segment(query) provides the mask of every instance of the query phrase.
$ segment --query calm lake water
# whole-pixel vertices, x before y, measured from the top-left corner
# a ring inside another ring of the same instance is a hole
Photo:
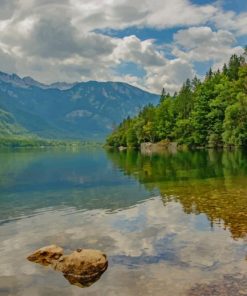
[[[247,152],[236,151],[232,152],[181,152],[174,154],[143,156],[136,152],[107,152],[103,149],[65,150],[0,152],[0,295],[21,295],[26,296],[45,295],[108,295],[161,295],[170,296],[247,295]],[[80,248],[90,248],[99,249],[107,253],[109,260],[109,268],[98,281],[90,287],[82,289],[75,286],[71,286],[61,274],[50,269],[27,261],[26,257],[36,249],[49,244],[58,244],[68,252]]]

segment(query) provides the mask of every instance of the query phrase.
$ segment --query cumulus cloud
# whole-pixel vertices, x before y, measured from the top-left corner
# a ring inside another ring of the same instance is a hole
[[[53,82],[58,80],[73,81],[97,79],[98,80],[122,80],[159,93],[163,86],[170,91],[176,90],[187,77],[192,77],[195,73],[194,62],[212,61],[215,65],[219,65],[233,53],[238,53],[242,51],[241,47],[236,46],[236,36],[247,34],[247,16],[245,12],[238,14],[232,11],[225,12],[221,7],[210,4],[204,5],[197,5],[188,0],[156,0],[152,1],[144,0],[82,0],[27,0],[23,1],[11,0],[0,0],[0,55],[1,69],[8,72],[17,72],[20,76],[28,75],[44,82]],[[150,39],[142,40],[134,35],[119,37],[107,36],[100,32],[110,29],[118,30],[130,27],[159,29],[183,27],[185,28],[175,33],[173,43],[169,45],[173,56],[168,58],[161,47],[157,45],[156,40]],[[132,73],[119,74],[116,69],[124,62],[134,63],[142,68],[144,73],[141,77]],[[213,24],[215,28],[214,32],[208,24]]]
[[[217,12],[217,8],[211,5],[204,5],[200,6],[191,4],[188,0],[173,0],[172,2],[169,0],[162,1],[156,0],[154,1],[146,1],[149,8],[150,12],[149,16],[145,20],[146,24],[149,25],[161,28],[168,27],[172,27],[182,25],[194,25],[204,23],[210,20],[215,13]]]
[[[234,13],[236,12],[230,11],[225,12],[221,10],[213,17],[213,22],[214,22],[217,28],[219,28],[223,29],[230,30],[239,36],[243,36],[247,34],[247,12],[243,12],[239,14]]]
[[[205,47],[215,46],[217,47],[222,45],[225,46],[229,46],[233,45],[235,41],[235,36],[234,38],[233,34],[228,31],[224,31],[220,30],[214,33],[210,27],[191,27],[191,28],[184,30],[180,30],[174,35],[174,39],[176,43],[190,49],[198,46]]]
[[[69,19],[63,18],[49,19],[43,18],[35,26],[30,36],[27,44],[25,44],[25,49],[28,54],[40,56],[46,58],[68,58],[76,54],[88,58],[92,58],[111,53],[114,47],[114,45],[109,37],[93,33],[81,33],[72,26]]]
[[[7,53],[0,49],[0,55],[1,67],[0,71],[5,71],[16,72],[17,69],[15,65],[15,61],[10,54]]]
[[[117,46],[113,53],[113,59],[120,61],[129,61],[134,62],[140,64],[145,67],[152,66],[160,66],[164,65],[165,61],[163,54],[156,49],[154,44],[154,40],[148,40],[142,41],[134,35],[126,37],[116,40]]]
[[[0,8],[1,6],[0,13],[0,20],[5,20],[11,18],[13,16],[16,6],[17,8],[18,0],[0,0]]]
[[[234,53],[241,54],[243,51],[242,47],[238,46],[235,46],[236,40],[234,36],[231,32],[223,30],[219,30],[214,32],[210,27],[192,27],[188,29],[180,30],[174,35],[175,46],[173,49],[173,54],[185,60],[192,62],[202,62],[213,61],[216,66],[222,66],[225,61]]]
[[[177,90],[182,84],[186,78],[190,78],[190,79],[194,77],[196,73],[193,67],[190,63],[185,60],[179,58],[167,62],[165,66],[160,68],[154,68],[149,71],[146,76],[145,82],[147,85],[147,89],[161,90],[163,86],[166,90],[166,91],[173,92]]]
[[[162,0],[164,1],[156,0],[151,1],[145,0],[137,0],[133,1],[129,0],[122,0],[114,1],[104,0],[100,1],[96,0],[87,1],[71,0],[71,2],[79,14],[76,20],[78,23],[82,22],[89,27],[108,28],[124,28],[135,25],[142,26],[151,26],[160,28],[177,26],[180,25],[193,25],[203,23],[207,21],[216,13],[217,9],[214,5],[193,5],[187,0],[172,0],[172,4],[170,0]]]

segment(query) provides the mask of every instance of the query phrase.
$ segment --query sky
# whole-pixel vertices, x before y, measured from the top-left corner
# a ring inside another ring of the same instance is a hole
[[[169,92],[177,91],[184,81],[188,78],[192,78],[196,75],[202,78],[210,66],[214,69],[221,68],[233,53],[241,54],[247,42],[247,0],[0,0],[0,71],[17,74],[21,76],[30,76],[39,81],[46,83],[61,81],[69,82],[94,80],[103,81],[122,81],[147,90],[151,92],[160,93],[163,87]]]

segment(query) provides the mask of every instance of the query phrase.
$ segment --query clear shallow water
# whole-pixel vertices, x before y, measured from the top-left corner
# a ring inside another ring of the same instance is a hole
[[[168,296],[187,295],[247,295],[247,170],[247,154],[243,152],[188,152],[149,156],[142,156],[136,152],[107,152],[99,149],[76,151],[24,151],[0,153],[0,252],[1,256],[0,273],[0,295],[164,295]],[[30,263],[25,258],[34,250],[48,244],[58,244],[68,252],[81,247],[100,249],[108,254],[109,268],[97,283],[88,288],[82,289],[70,285],[61,274],[44,267]]]

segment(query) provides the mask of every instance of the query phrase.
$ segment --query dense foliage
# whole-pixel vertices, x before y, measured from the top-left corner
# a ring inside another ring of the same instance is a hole
[[[114,147],[122,146],[137,147],[143,142],[158,142],[164,140],[174,141],[180,144],[185,144],[196,147],[207,146],[212,147],[233,146],[247,146],[247,64],[246,62],[247,48],[242,56],[233,55],[230,59],[228,65],[225,64],[222,70],[214,72],[210,69],[203,82],[196,77],[192,81],[188,79],[183,85],[178,93],[171,95],[163,89],[159,104],[157,106],[149,105],[143,108],[137,116],[133,118],[127,118],[119,125],[107,139],[107,144]]]

